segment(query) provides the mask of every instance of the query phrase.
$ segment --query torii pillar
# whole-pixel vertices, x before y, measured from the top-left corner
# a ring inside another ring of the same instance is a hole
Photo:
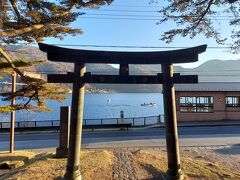
[[[85,64],[83,63],[75,63],[74,66],[73,88],[72,97],[72,104],[70,129],[70,135],[69,148],[67,166],[67,170],[65,175],[66,179],[70,179],[79,180],[81,179],[80,166],[79,168],[80,160],[80,151],[81,147],[82,131],[83,111],[84,107],[84,96],[85,84],[78,81],[79,77],[83,77],[86,70]]]
[[[179,180],[183,179],[183,173],[180,166],[179,148],[178,135],[177,124],[176,109],[175,94],[173,76],[173,65],[171,64],[162,64],[161,67],[162,67],[163,79],[163,89],[164,111],[165,118],[166,140],[167,150],[168,164],[167,179],[179,179]]]

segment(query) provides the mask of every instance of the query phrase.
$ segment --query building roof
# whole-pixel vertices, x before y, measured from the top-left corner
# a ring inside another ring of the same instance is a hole
[[[180,91],[214,91],[224,91],[233,92],[240,91],[240,82],[200,82],[197,84],[175,84],[175,90],[179,92]]]

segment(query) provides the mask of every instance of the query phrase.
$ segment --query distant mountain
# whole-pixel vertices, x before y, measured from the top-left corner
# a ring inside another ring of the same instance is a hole
[[[230,60],[226,61],[218,60],[211,60],[204,63],[196,68],[184,68],[180,66],[174,66],[174,71],[183,74],[195,74],[199,75],[199,82],[240,82],[240,59],[238,60]],[[5,47],[10,53],[11,57],[15,58],[23,56],[30,60],[46,60],[46,63],[37,66],[33,68],[29,68],[28,71],[33,71],[44,72],[49,74],[60,73],[73,72],[73,64],[69,63],[56,63],[47,61],[46,54],[41,51],[36,47],[28,46],[11,46],[9,47]],[[103,84],[91,84],[87,86],[88,88],[109,89],[119,92],[161,92],[161,85],[133,85]],[[161,72],[161,65],[130,65],[130,74],[138,75],[142,74],[149,75],[155,75]],[[110,65],[102,64],[87,64],[87,71],[96,74],[118,74],[118,69]]]
[[[238,60],[210,60],[206,62],[195,68],[184,68],[180,66],[176,65],[174,67],[174,71],[175,73],[179,73],[183,75],[198,75],[199,78],[199,82],[240,82],[240,59]],[[148,65],[151,67],[151,71],[153,72],[157,72],[161,71],[161,68],[155,65]],[[134,68],[138,69],[138,66]]]
[[[27,69],[27,71],[36,71],[41,73],[43,72],[49,74],[61,73],[72,72],[73,70],[73,64],[71,63],[58,63],[52,62],[47,60],[46,54],[38,49],[38,48],[30,46],[12,46],[8,47],[5,47],[12,58],[18,58],[23,56],[27,58],[29,60],[46,60],[46,63],[32,67]],[[91,84],[86,86],[88,87],[86,88],[103,89],[109,89],[116,92],[161,92],[161,85],[138,85],[106,84]],[[113,67],[113,66],[106,64],[87,64],[87,70],[88,72],[92,72],[94,74],[118,74],[118,69]],[[151,74],[152,69],[151,67],[147,68],[140,65],[138,66],[133,66],[133,64],[130,68],[130,71],[135,72],[137,72],[137,74]]]
[[[192,69],[179,67],[175,68],[177,72],[179,72],[183,74],[195,74],[199,75],[199,81],[202,82],[240,82],[240,59],[238,60],[212,60],[208,61],[197,67]]]

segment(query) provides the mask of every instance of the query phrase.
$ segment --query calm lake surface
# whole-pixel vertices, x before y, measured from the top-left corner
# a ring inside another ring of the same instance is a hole
[[[158,93],[118,93],[102,94],[98,94],[92,93],[94,94],[85,94],[84,115],[84,119],[112,118],[116,118],[120,117],[120,111],[123,110],[126,118],[129,117],[157,116],[164,113],[163,108],[163,99],[162,94]],[[36,112],[38,113],[33,112],[29,112],[25,110],[19,111],[16,114],[16,121],[24,121],[28,120],[30,121],[34,120],[38,121],[47,120],[59,120],[59,112],[60,106],[71,106],[71,94],[68,99],[61,103],[54,101],[49,100],[47,104],[52,110],[52,112]],[[0,114],[0,121],[9,121],[9,115],[4,114]],[[144,103],[157,103],[152,106],[140,106]],[[3,103],[0,99],[0,103],[3,104]]]

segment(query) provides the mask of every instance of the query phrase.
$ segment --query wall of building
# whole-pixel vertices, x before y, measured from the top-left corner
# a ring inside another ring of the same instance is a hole
[[[240,96],[240,92],[176,92],[176,103],[177,117],[178,121],[198,121],[219,120],[240,120],[240,107],[226,107],[226,96]],[[188,97],[191,96],[195,97],[200,96],[212,96],[213,98],[213,112],[180,112],[180,97]]]

